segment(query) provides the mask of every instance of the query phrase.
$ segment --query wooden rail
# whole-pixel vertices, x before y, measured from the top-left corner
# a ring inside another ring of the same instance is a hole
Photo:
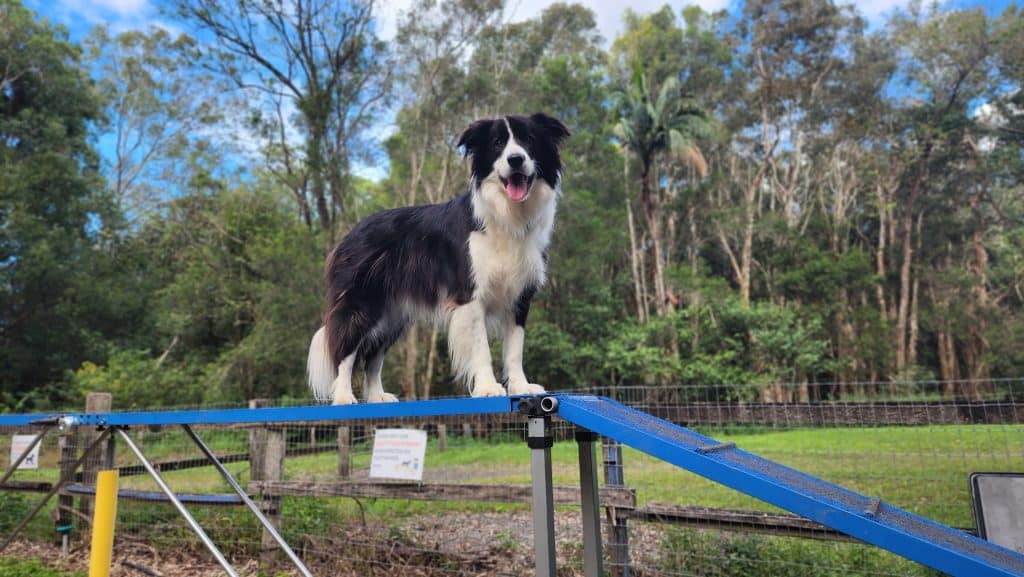
[[[254,496],[269,497],[296,496],[401,499],[436,501],[460,501],[518,503],[530,503],[532,498],[531,485],[453,484],[449,483],[439,484],[376,482],[319,482],[294,481],[250,481],[246,490]],[[601,488],[600,493],[601,506],[622,509],[634,509],[636,505],[636,491],[631,488]],[[561,505],[578,505],[580,501],[580,489],[576,487],[554,487],[554,503]]]

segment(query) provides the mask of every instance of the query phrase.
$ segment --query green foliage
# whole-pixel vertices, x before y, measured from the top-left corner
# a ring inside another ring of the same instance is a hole
[[[758,303],[746,308],[733,297],[722,301],[675,311],[645,323],[627,320],[620,323],[604,348],[604,366],[617,384],[639,385],[654,377],[682,385],[697,400],[711,400],[724,391],[733,400],[752,400],[757,390],[750,385],[796,381],[800,375],[814,374],[828,368],[830,353],[818,319],[802,320],[794,310],[767,303]],[[676,343],[678,355],[668,354],[662,343]],[[729,384],[733,388],[703,387],[711,384]]]
[[[39,561],[35,560],[22,560],[10,558],[0,558],[0,577],[84,577],[85,573],[78,571],[67,571],[48,568]]]
[[[185,197],[173,205],[168,219],[152,224],[153,252],[174,257],[163,264],[172,274],[158,294],[162,316],[157,320],[161,330],[172,337],[180,339],[186,365],[195,357],[208,361],[201,384],[204,401],[240,400],[300,393],[308,340],[317,327],[320,306],[321,256],[318,236],[293,218],[278,196],[268,190],[243,188],[214,195]]]
[[[198,405],[204,398],[204,378],[201,365],[188,359],[178,363],[165,363],[153,357],[149,351],[124,349],[113,352],[103,367],[90,362],[86,362],[69,378],[78,400],[84,400],[85,394],[92,392],[107,392],[112,393],[116,409],[143,409],[152,407]]]
[[[5,0],[0,3],[0,59],[6,63],[0,81],[0,391],[10,398],[6,404],[20,404],[24,395],[60,381],[65,370],[87,359],[102,359],[108,345],[132,334],[131,323],[139,318],[143,296],[134,292],[135,282],[122,276],[126,265],[112,258],[120,216],[106,194],[96,170],[98,161],[88,130],[100,112],[87,76],[80,67],[80,49],[68,40],[66,30],[37,19],[17,1]],[[50,389],[46,399],[34,398],[36,404],[59,403],[62,398],[57,389]]]

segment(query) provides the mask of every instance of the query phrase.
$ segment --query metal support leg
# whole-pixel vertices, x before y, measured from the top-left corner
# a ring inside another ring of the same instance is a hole
[[[24,450],[5,472],[2,478],[0,478],[0,487],[2,487],[18,468],[28,455],[30,455],[35,447],[40,443],[42,439],[52,427],[47,427],[37,434],[30,443],[28,447]]]
[[[104,440],[110,436],[110,430],[108,429],[102,432],[86,449],[69,470],[67,474],[62,474],[57,483],[52,486],[50,490],[44,497],[22,520],[11,532],[2,544],[0,544],[0,552],[2,552],[14,539],[20,532],[61,488],[72,479],[74,473],[85,460],[90,457],[96,448]]]
[[[555,577],[556,555],[554,533],[554,512],[552,483],[551,448],[554,440],[548,434],[550,416],[530,417],[528,423],[528,443],[531,450],[531,464],[534,528],[536,575],[540,577]]]
[[[610,561],[612,568],[612,575],[618,577],[629,577],[630,572],[629,561],[629,537],[627,519],[613,509],[609,509],[613,526],[611,530]],[[605,438],[602,447],[605,475],[605,484],[609,487],[625,487],[623,465],[622,446],[616,441]]]
[[[597,462],[595,458],[594,445],[598,438],[597,434],[584,429],[577,429],[575,435],[578,446],[580,473],[583,540],[583,564],[585,577],[603,577],[602,558],[602,550],[599,497],[597,475]]]
[[[284,551],[304,577],[313,577],[310,571],[271,523],[256,504],[217,458],[209,448],[188,425],[182,425],[184,430],[200,449],[227,482]]]
[[[118,428],[117,430],[124,442],[135,455],[149,474],[207,548],[230,577],[239,577],[236,571],[190,513],[184,506],[130,437],[123,429]]]

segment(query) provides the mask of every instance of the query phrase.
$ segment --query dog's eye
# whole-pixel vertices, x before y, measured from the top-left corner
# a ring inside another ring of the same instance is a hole
[[[496,137],[493,141],[493,145],[495,149],[499,150],[503,148],[505,143],[503,139],[499,137]]]

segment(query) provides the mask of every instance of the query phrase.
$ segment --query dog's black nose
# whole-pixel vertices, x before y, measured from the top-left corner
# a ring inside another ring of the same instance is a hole
[[[524,154],[516,153],[508,156],[507,159],[508,164],[513,168],[519,168],[523,165],[525,158]]]

